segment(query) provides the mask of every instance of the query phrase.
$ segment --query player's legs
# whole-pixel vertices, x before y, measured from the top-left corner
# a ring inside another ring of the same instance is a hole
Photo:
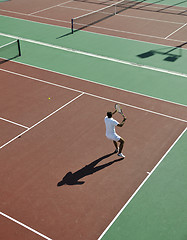
[[[116,148],[115,152],[117,153],[118,151],[118,155],[122,157],[126,157],[122,154],[122,150],[124,145],[124,139],[119,136],[120,135],[114,134],[110,136],[107,136],[108,139],[113,140],[113,143]],[[119,153],[118,150],[118,141],[119,143]]]
[[[121,153],[124,145],[124,140],[125,139],[121,138],[120,139],[118,142],[120,143],[119,148],[119,155]]]
[[[118,148],[118,145],[116,141],[113,140],[114,145],[117,151]]]

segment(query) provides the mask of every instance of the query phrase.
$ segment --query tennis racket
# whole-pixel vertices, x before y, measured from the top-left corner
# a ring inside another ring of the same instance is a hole
[[[122,109],[119,104],[115,104],[115,108],[119,114],[120,113],[123,117],[125,117],[123,112]]]

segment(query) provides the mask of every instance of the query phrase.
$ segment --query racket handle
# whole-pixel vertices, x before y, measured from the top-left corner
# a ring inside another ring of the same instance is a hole
[[[122,115],[124,119],[124,121],[127,119],[123,113]]]

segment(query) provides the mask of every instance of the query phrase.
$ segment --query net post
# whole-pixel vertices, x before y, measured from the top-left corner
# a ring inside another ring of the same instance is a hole
[[[74,31],[73,26],[73,19],[71,19],[71,27],[72,35]]]
[[[18,46],[19,56],[21,56],[21,51],[20,44],[20,40],[18,38],[17,42]]]

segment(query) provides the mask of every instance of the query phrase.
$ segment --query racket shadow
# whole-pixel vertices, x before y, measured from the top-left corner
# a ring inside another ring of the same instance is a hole
[[[96,166],[99,163],[103,160],[111,156],[116,153],[111,153],[106,155],[105,155],[101,157],[89,164],[77,171],[73,173],[72,172],[68,172],[63,178],[60,182],[57,183],[57,185],[58,187],[64,185],[81,185],[85,183],[85,181],[81,181],[79,180],[89,175],[94,174],[94,173],[99,171],[105,168],[110,166],[115,163],[123,160],[125,158],[121,158],[114,160],[102,165]]]

